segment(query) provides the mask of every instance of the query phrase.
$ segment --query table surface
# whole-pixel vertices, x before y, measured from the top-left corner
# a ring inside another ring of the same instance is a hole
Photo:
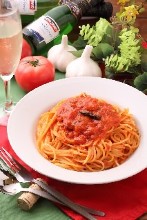
[[[18,101],[27,93],[23,91],[18,85],[15,80],[15,78],[14,76],[11,80],[11,93],[12,99],[15,103],[16,102]],[[4,94],[4,88],[2,79],[0,77],[0,103],[4,102],[5,97]],[[56,71],[55,78],[55,80],[57,80],[65,77],[65,74],[63,73],[59,73],[61,72]]]

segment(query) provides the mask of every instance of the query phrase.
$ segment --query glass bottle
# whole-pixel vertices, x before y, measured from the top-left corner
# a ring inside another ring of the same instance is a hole
[[[42,15],[45,14],[45,13],[58,5],[58,0],[14,0],[17,5],[18,8],[21,15],[22,25],[25,26],[30,23],[37,19]],[[11,5],[11,0],[7,0],[5,4],[10,5]]]
[[[71,32],[74,27],[85,12],[91,7],[97,4],[97,0],[75,0],[71,1],[67,0],[64,4],[65,5],[60,5],[50,10],[38,19],[33,22],[24,28],[23,31],[24,37],[30,45],[32,49],[33,54],[39,54],[46,55],[47,51],[54,45],[60,43],[63,34],[67,34]]]

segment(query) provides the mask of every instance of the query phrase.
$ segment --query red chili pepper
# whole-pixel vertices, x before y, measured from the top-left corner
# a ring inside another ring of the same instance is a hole
[[[145,49],[147,49],[147,42],[145,41],[142,42],[142,47]]]

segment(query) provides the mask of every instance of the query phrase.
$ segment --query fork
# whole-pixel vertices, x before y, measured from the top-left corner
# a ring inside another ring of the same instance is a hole
[[[0,158],[2,159],[6,166],[7,166],[11,169],[14,176],[18,181],[19,182],[34,182],[47,192],[55,199],[59,202],[75,211],[85,217],[90,220],[95,220],[95,219],[91,214],[95,215],[104,216],[105,214],[104,212],[97,210],[92,209],[75,203],[65,196],[56,190],[52,187],[46,184],[46,183],[32,177],[31,173],[14,159],[4,148],[5,147],[1,147],[0,150]]]

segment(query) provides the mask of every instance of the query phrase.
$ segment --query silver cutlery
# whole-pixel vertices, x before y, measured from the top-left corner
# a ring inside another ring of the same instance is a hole
[[[0,150],[0,156],[2,163],[0,163],[2,167],[4,163],[4,168],[5,170],[7,166],[11,171],[11,173],[20,183],[31,182],[35,183],[41,187],[41,188],[46,191],[40,192],[41,190],[32,189],[28,188],[23,188],[18,182],[17,186],[16,183],[5,186],[1,187],[1,191],[3,191],[3,193],[12,194],[10,195],[15,194],[19,192],[25,191],[25,190],[33,193],[40,196],[50,200],[51,201],[59,203],[68,207],[90,220],[95,220],[95,217],[92,215],[104,216],[105,214],[104,212],[97,210],[92,209],[75,203],[52,187],[41,181],[37,179],[34,179],[28,170],[27,170],[12,157],[4,148],[5,147],[1,147]]]

